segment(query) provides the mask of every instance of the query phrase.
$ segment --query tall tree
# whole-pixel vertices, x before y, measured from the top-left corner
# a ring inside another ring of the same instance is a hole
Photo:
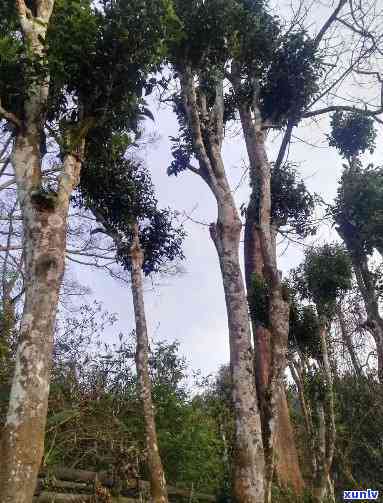
[[[210,189],[216,201],[218,214],[217,222],[210,225],[210,234],[218,255],[223,283],[228,320],[230,348],[230,364],[232,383],[232,398],[235,415],[235,452],[233,480],[234,495],[239,502],[264,502],[264,458],[261,426],[254,375],[253,354],[245,291],[239,258],[239,246],[242,224],[227,177],[221,151],[224,134],[225,108],[223,91],[224,69],[229,55],[227,41],[231,35],[228,21],[232,13],[233,3],[219,0],[185,2],[181,0],[176,2],[176,12],[182,23],[182,35],[170,46],[170,59],[180,87],[179,93],[173,98],[181,129],[181,136],[175,139],[173,152],[175,159],[169,169],[169,174],[177,174],[181,171],[187,169],[200,176]],[[193,154],[198,162],[198,167],[194,166],[191,161]]]
[[[90,140],[86,166],[82,174],[80,186],[80,202],[92,212],[102,227],[95,230],[106,234],[113,240],[116,248],[117,258],[130,273],[135,319],[136,349],[136,367],[145,428],[152,499],[158,503],[168,502],[165,476],[158,443],[149,366],[149,342],[144,301],[143,278],[143,270],[147,274],[158,271],[165,262],[182,258],[181,246],[183,231],[172,226],[172,212],[158,209],[153,187],[147,172],[139,162],[125,159],[125,143],[119,141],[119,136],[112,134],[100,144]]]
[[[89,1],[21,0],[2,2],[0,27],[2,50],[0,88],[0,115],[13,135],[12,165],[14,170],[23,222],[24,245],[25,298],[15,370],[6,423],[1,437],[0,458],[1,503],[29,503],[32,499],[43,449],[54,326],[60,287],[64,271],[67,220],[71,194],[78,183],[85,149],[86,136],[95,124],[106,122],[117,113],[124,128],[126,112],[143,86],[146,71],[161,50],[162,29],[166,6],[161,2],[152,1],[149,10],[146,3],[103,2],[102,10],[93,9]],[[56,145],[59,178],[49,187],[42,171],[49,141]],[[137,21],[137,12],[143,13],[141,20]]]
[[[226,103],[238,110],[250,164],[251,195],[246,214],[245,239],[245,262],[247,286],[250,292],[252,273],[258,273],[270,286],[270,326],[268,332],[261,327],[256,314],[254,320],[259,373],[257,377],[258,392],[265,411],[263,425],[267,473],[268,495],[271,487],[274,465],[274,442],[278,413],[279,382],[284,370],[284,353],[286,349],[288,325],[288,309],[282,294],[282,287],[277,267],[275,237],[278,230],[278,222],[272,215],[273,194],[271,188],[272,165],[269,160],[266,142],[268,132],[274,128],[285,130],[274,168],[284,170],[283,163],[294,129],[303,119],[328,113],[332,110],[347,108],[345,103],[317,108],[318,103],[328,100],[334,87],[344,84],[345,78],[368,57],[378,50],[378,40],[367,44],[359,53],[360,40],[367,36],[367,31],[359,31],[360,39],[352,40],[357,56],[353,56],[344,74],[339,65],[343,55],[338,53],[330,72],[325,71],[324,61],[333,57],[326,47],[326,38],[339,36],[336,30],[339,25],[351,30],[350,15],[363,24],[363,7],[350,2],[351,13],[344,14],[347,0],[340,0],[315,36],[310,36],[308,30],[303,29],[304,22],[296,22],[284,29],[279,20],[267,10],[268,2],[239,2],[246,12],[245,16],[238,14],[241,21],[234,32],[234,40],[230,68],[226,74],[233,87]],[[377,110],[365,110],[365,114],[375,116],[382,112],[382,102]],[[299,488],[299,468],[296,463],[296,478],[295,485]],[[374,39],[373,34],[368,31],[370,38]]]
[[[308,305],[300,306],[296,302],[292,302],[292,314],[290,322],[290,339],[301,357],[300,365],[292,360],[290,368],[299,391],[302,410],[305,418],[307,431],[312,450],[312,488],[315,501],[321,503],[328,498],[335,502],[331,477],[331,469],[334,455],[336,434],[333,378],[329,355],[329,340],[331,323],[336,313],[336,304],[340,296],[350,289],[352,273],[351,262],[347,253],[340,245],[326,245],[306,251],[303,265],[294,272],[295,288],[301,300],[314,301],[315,309]],[[307,407],[302,378],[305,373],[307,380],[312,379],[312,387],[311,408]],[[315,358],[318,368],[312,366],[309,358]],[[315,421],[316,417],[318,427],[316,431],[314,427]]]
[[[360,157],[367,149],[372,153],[375,147],[375,132],[372,119],[358,112],[343,113],[338,111],[332,118],[332,130],[329,139],[330,145],[335,147],[347,161],[339,184],[338,195],[332,212],[338,231],[348,250],[353,263],[353,267],[359,289],[361,293],[367,315],[365,326],[373,337],[377,347],[378,379],[383,383],[383,319],[381,315],[379,303],[380,293],[380,275],[372,270],[370,258],[375,249],[381,253],[383,240],[383,221],[381,209],[383,198],[383,169],[372,165],[363,168]]]

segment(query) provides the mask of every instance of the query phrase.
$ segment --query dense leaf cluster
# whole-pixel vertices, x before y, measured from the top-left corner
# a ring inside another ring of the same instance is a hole
[[[30,55],[28,49],[22,42],[22,35],[16,14],[14,2],[7,2],[0,7],[0,94],[5,108],[23,118],[24,112],[24,101],[32,79],[40,81],[50,74],[50,88],[48,106],[45,112],[50,131],[63,150],[67,147],[68,137],[78,135],[83,119],[88,121],[87,128],[102,125],[120,131],[124,130],[146,86],[148,72],[158,67],[164,55],[165,43],[172,25],[170,21],[174,16],[171,4],[168,0],[136,0],[132,2],[103,0],[96,5],[89,0],[56,0],[45,43],[45,52],[42,58]]]
[[[87,112],[105,121],[105,114],[111,113],[115,119],[135,96],[140,96],[145,83],[148,70],[158,63],[163,55],[165,32],[165,19],[168,13],[168,3],[156,0],[136,0],[132,2],[120,2],[104,0],[96,9],[89,0],[57,1],[48,36],[48,54],[52,79],[52,101],[64,104],[63,113],[66,109],[68,94],[77,96]]]
[[[274,166],[271,171],[271,212],[273,224],[278,228],[284,227],[288,225],[297,235],[304,237],[315,234],[316,228],[311,221],[317,198],[308,191],[303,180],[298,178],[297,172],[292,164],[286,164],[280,167]]]
[[[251,288],[248,294],[248,301],[251,318],[256,324],[260,324],[269,329],[270,322],[269,318],[270,294],[270,286],[266,280],[255,273],[252,276]]]
[[[319,247],[308,249],[305,254],[305,258],[303,264],[293,272],[293,277],[296,289],[302,299],[312,300],[315,304],[319,315],[324,315],[327,319],[331,319],[337,298],[343,293],[351,288],[352,269],[350,257],[341,245],[335,244],[326,244]]]
[[[180,132],[179,136],[174,137],[170,136],[171,146],[171,151],[173,156],[173,160],[169,166],[167,171],[168,175],[177,175],[188,168],[194,155],[194,150],[192,137],[187,123],[186,114],[181,97],[178,93],[173,96],[173,110],[177,116]]]
[[[356,255],[364,254],[371,255],[374,249],[383,250],[383,168],[370,165],[364,169],[359,165],[345,168],[338,189],[338,193],[333,210],[333,215],[336,223],[339,227],[342,235],[350,248]]]
[[[374,120],[366,114],[358,112],[348,112],[336,111],[331,118],[331,134],[328,135],[329,145],[335,147],[344,158],[349,159],[364,153],[367,149],[371,154],[375,148],[376,132],[374,128]]]
[[[165,262],[172,261],[183,256],[181,245],[184,237],[184,232],[181,227],[174,226],[176,214],[168,209],[159,210],[149,173],[142,163],[125,157],[121,153],[118,136],[111,136],[111,148],[104,150],[103,155],[93,155],[97,149],[96,145],[89,143],[87,161],[82,169],[78,195],[76,199],[77,203],[92,211],[96,217],[101,216],[100,221],[105,220],[107,227],[118,235],[117,258],[126,268],[130,270],[130,248],[132,241],[133,224],[138,223],[140,240],[144,253],[144,259],[143,270],[145,274],[159,271]],[[120,152],[116,154],[113,150],[114,145]]]
[[[289,327],[289,346],[292,351],[298,350],[309,357],[319,360],[321,354],[319,334],[319,320],[314,306],[300,304],[295,298],[290,306]]]
[[[298,31],[281,37],[279,46],[272,55],[270,65],[262,79],[261,89],[260,93],[262,114],[264,118],[278,124],[284,124],[288,118],[295,123],[299,120],[302,113],[318,91],[318,79],[321,74],[321,60],[317,54],[314,42],[304,31]]]

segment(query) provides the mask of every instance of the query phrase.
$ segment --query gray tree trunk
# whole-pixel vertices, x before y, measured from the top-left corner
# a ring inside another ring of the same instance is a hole
[[[374,339],[376,345],[378,368],[378,379],[383,384],[383,319],[381,316],[379,303],[375,281],[368,265],[368,256],[362,252],[356,252],[348,240],[346,235],[342,231],[341,226],[336,229],[343,240],[347,248],[351,258],[358,286],[362,296],[367,316],[367,321],[365,325]]]
[[[25,300],[8,411],[0,442],[0,503],[31,503],[44,448],[44,436],[49,389],[49,376],[52,354],[53,334],[60,287],[64,271],[66,240],[66,225],[71,192],[78,182],[83,144],[81,140],[75,152],[66,156],[57,194],[52,198],[47,198],[41,190],[42,176],[42,160],[40,151],[49,87],[49,78],[46,76],[33,80],[26,94],[23,121],[12,116],[16,133],[12,161],[15,172],[19,202],[23,218],[25,287]],[[44,40],[55,0],[36,0],[36,18],[27,8],[23,0],[18,0],[16,3],[25,43],[35,58],[44,59]]]
[[[149,371],[148,352],[149,343],[148,339],[143,292],[142,267],[144,258],[142,249],[140,243],[137,224],[134,227],[134,239],[130,250],[131,262],[131,286],[133,298],[136,332],[136,364],[140,395],[143,408],[144,419],[146,435],[146,443],[148,451],[148,464],[149,468],[151,492],[152,500],[156,503],[168,503],[168,497],[165,476],[159,451],[156,429],[154,409],[152,398],[151,383]]]
[[[208,107],[206,97],[202,89],[197,87],[194,74],[187,66],[181,73],[181,92],[189,128],[192,136],[195,155],[199,163],[199,168],[188,167],[194,172],[200,175],[210,188],[216,199],[218,212],[217,222],[210,226],[210,233],[218,254],[223,282],[228,320],[230,347],[230,365],[232,380],[232,395],[235,417],[235,453],[233,478],[235,499],[240,503],[264,503],[264,459],[261,426],[254,376],[253,355],[246,296],[239,260],[239,245],[242,226],[227,179],[221,154],[223,135],[223,85],[222,80],[216,87],[214,106]]]
[[[322,318],[320,321],[321,326],[319,331],[320,339],[321,355],[322,359],[320,366],[322,372],[324,389],[323,392],[323,401],[318,399],[317,406],[317,410],[319,422],[317,453],[317,471],[314,483],[313,491],[315,500],[319,503],[323,503],[326,498],[331,500],[332,496],[331,486],[332,488],[330,473],[334,455],[336,434],[334,398],[332,372],[330,366],[326,336],[327,332],[328,321]]]
[[[343,307],[341,303],[338,303],[336,311],[338,320],[343,341],[345,345],[350,356],[351,362],[355,372],[358,377],[362,377],[363,375],[362,369],[352,341],[352,338],[348,328],[344,313]]]

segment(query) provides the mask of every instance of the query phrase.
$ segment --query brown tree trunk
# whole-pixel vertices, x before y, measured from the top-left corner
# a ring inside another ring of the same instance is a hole
[[[281,383],[277,402],[275,444],[275,474],[279,484],[283,487],[292,489],[297,494],[302,494],[304,483],[299,464],[298,454],[286,396],[285,386]],[[252,320],[255,351],[256,383],[261,412],[262,425],[267,425],[267,412],[264,397],[266,396],[270,373],[271,357],[271,334],[269,330]],[[251,293],[253,273],[264,280],[264,272],[262,252],[259,231],[256,224],[256,217],[252,202],[250,202],[246,216],[244,243],[244,252],[245,274],[247,291]],[[262,430],[265,434],[265,426]],[[264,435],[264,443],[267,441]]]
[[[217,85],[214,105],[209,108],[203,90],[196,87],[195,76],[190,68],[184,68],[181,73],[181,87],[183,102],[196,156],[199,163],[199,169],[190,166],[189,169],[198,174],[209,186],[217,202],[218,214],[217,223],[210,225],[210,233],[218,254],[223,282],[228,320],[230,347],[230,365],[232,380],[232,395],[235,418],[235,453],[233,478],[234,482],[234,496],[239,503],[264,503],[264,458],[261,427],[254,376],[253,353],[245,290],[239,260],[239,245],[242,226],[227,179],[221,154],[223,134],[223,85],[222,81]]]
[[[135,317],[136,335],[136,364],[140,395],[143,409],[146,437],[146,443],[148,451],[148,464],[149,468],[151,492],[152,500],[157,503],[167,503],[168,499],[165,476],[159,451],[156,429],[154,409],[152,398],[151,383],[149,371],[148,352],[149,343],[148,339],[143,292],[142,266],[144,257],[139,239],[138,226],[134,225],[134,239],[130,250],[131,262],[131,285],[133,300]]]

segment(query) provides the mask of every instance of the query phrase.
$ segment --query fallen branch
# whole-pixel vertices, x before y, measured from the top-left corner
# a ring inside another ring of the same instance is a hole
[[[51,492],[45,491],[47,492],[43,492],[38,496],[33,498],[33,503],[94,503],[95,499],[94,495],[74,494],[68,494]],[[111,497],[112,503],[138,503],[138,499],[129,498],[125,498],[118,496],[120,497]]]
[[[56,487],[63,487],[56,485],[59,481],[69,481],[73,483],[86,483],[93,482],[97,479],[104,486],[111,488],[114,486],[115,482],[109,471],[105,471],[97,472],[84,470],[74,469],[58,466],[54,466],[47,469],[43,469],[40,473],[40,480],[44,476],[50,475],[55,477],[56,480],[51,483]],[[183,497],[188,499],[192,496],[194,500],[200,500],[214,502],[216,501],[216,496],[202,493],[198,493],[187,489],[183,489],[172,486],[168,486],[167,488],[169,496],[174,496]],[[130,478],[123,481],[124,483],[123,495],[134,490],[150,492],[150,486],[149,482],[134,478]]]

